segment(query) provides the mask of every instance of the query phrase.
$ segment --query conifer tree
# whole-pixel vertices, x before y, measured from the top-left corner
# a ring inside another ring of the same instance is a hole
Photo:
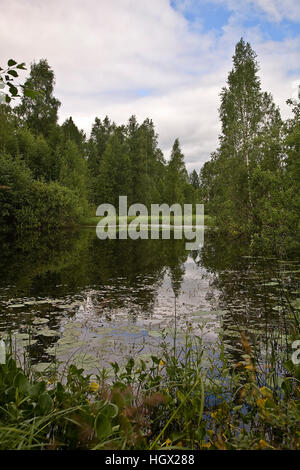
[[[185,186],[188,182],[188,176],[185,165],[184,160],[184,156],[181,150],[178,137],[174,142],[172,149],[171,156],[167,166],[166,189],[166,198],[168,203],[171,204],[176,203],[183,204],[185,200],[184,194]]]

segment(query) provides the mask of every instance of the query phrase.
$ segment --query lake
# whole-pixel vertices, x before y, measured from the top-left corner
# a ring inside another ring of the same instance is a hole
[[[62,363],[74,363],[89,372],[115,361],[122,364],[128,357],[147,359],[158,350],[162,332],[168,341],[182,343],[188,330],[203,337],[206,343],[215,343],[218,339],[224,345],[225,353],[236,362],[244,354],[241,345],[241,331],[245,331],[252,345],[257,347],[262,357],[266,356],[270,337],[283,355],[288,325],[291,320],[290,302],[299,304],[300,270],[299,261],[256,258],[250,257],[248,244],[240,240],[227,240],[211,229],[206,229],[204,247],[199,251],[185,251],[185,240],[98,240],[94,228],[83,228],[76,231],[66,231],[39,236],[36,232],[20,238],[2,238],[0,268],[0,335],[5,338],[9,334],[20,354],[26,349],[37,370],[43,370],[55,356]]]

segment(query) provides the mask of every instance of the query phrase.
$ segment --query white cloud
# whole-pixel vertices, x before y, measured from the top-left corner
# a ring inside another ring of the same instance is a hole
[[[125,123],[131,114],[136,114],[140,121],[148,116],[153,119],[160,137],[160,143],[167,156],[175,137],[180,139],[189,169],[200,167],[217,145],[219,125],[217,112],[221,87],[225,84],[236,42],[243,36],[250,41],[259,56],[263,86],[272,92],[284,115],[288,114],[285,102],[295,91],[297,81],[300,77],[296,70],[299,63],[300,39],[288,39],[282,42],[265,41],[258,28],[244,29],[239,19],[242,11],[237,6],[247,3],[233,0],[212,0],[213,3],[220,2],[230,3],[235,9],[231,18],[220,34],[191,29],[181,10],[175,11],[167,0],[115,0],[111,2],[104,0],[70,0],[46,2],[42,0],[12,0],[6,3],[0,18],[0,65],[12,58],[28,63],[45,57],[56,73],[56,95],[62,102],[60,121],[72,114],[76,123],[88,132],[96,115],[102,118],[107,114],[118,123]],[[293,4],[297,15],[297,3],[286,0],[271,2],[264,0],[256,0],[268,15],[282,14],[283,5]],[[276,10],[271,10],[272,3]]]
[[[265,14],[268,20],[273,21],[280,22],[285,19],[295,22],[300,21],[300,4],[298,0],[226,0],[203,0],[207,3],[212,3],[225,5],[227,7],[237,14],[244,15],[242,16],[248,15],[254,12],[257,13],[261,13]],[[179,0],[182,9],[188,8],[190,3],[196,2],[196,0]]]

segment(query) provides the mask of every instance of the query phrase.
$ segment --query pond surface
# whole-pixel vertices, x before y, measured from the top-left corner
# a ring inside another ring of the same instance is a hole
[[[206,342],[214,343],[219,339],[224,344],[226,353],[236,361],[243,353],[241,346],[241,331],[245,331],[252,344],[258,346],[262,355],[267,347],[268,338],[276,336],[277,345],[283,345],[286,340],[285,334],[292,314],[291,305],[299,308],[300,265],[297,260],[280,262],[273,259],[250,258],[247,245],[240,241],[227,241],[211,230],[206,230],[204,246],[199,252],[185,251],[185,240],[99,240],[93,228],[70,232],[66,231],[41,237],[37,234],[17,239],[2,239],[0,243],[1,250],[0,269],[0,336],[6,337],[9,332],[18,350],[27,350],[40,371],[55,357],[62,362],[72,362],[90,372],[114,361],[122,363],[131,356],[146,359],[157,350],[163,331],[169,341],[182,342],[188,329],[203,337]]]

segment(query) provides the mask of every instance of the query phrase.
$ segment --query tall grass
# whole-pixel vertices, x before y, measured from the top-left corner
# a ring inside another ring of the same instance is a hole
[[[48,376],[34,373],[27,360],[26,368],[17,363],[9,350],[7,363],[0,365],[0,449],[149,449],[175,448],[208,450],[218,449],[299,449],[300,397],[300,367],[287,361],[282,365],[281,378],[275,382],[268,381],[274,372],[275,362],[269,372],[260,368],[258,355],[244,332],[240,334],[243,351],[242,360],[236,363],[229,360],[220,341],[213,347],[204,345],[201,337],[192,336],[188,326],[184,345],[170,346],[163,332],[159,353],[148,362],[131,358],[122,366],[112,362],[113,377],[103,370],[96,376],[85,375],[83,370],[70,365],[63,378],[49,372]]]

